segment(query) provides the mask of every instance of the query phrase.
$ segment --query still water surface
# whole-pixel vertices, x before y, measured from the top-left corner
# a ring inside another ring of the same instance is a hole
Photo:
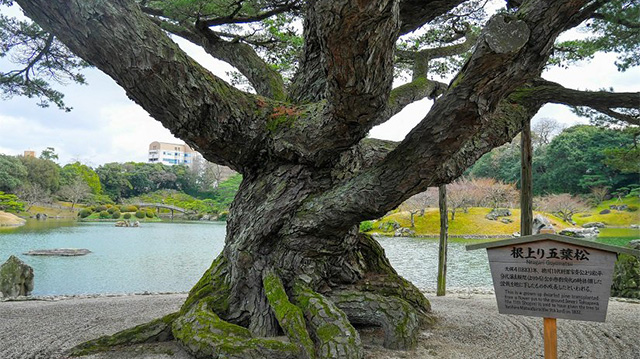
[[[36,284],[32,295],[49,295],[157,292],[177,292],[190,290],[224,246],[225,224],[212,222],[178,223],[144,223],[138,228],[119,228],[110,223],[83,223],[50,220],[41,222],[30,221],[22,228],[0,230],[0,264],[13,254],[34,268]],[[377,239],[384,248],[391,263],[398,272],[421,289],[435,289],[436,283],[438,248],[438,239],[416,238],[392,238],[382,237]],[[449,241],[447,284],[447,289],[475,288],[490,289],[492,284],[485,250],[467,251],[463,247],[471,241],[453,238]],[[77,257],[39,257],[22,255],[30,249],[85,248],[93,251],[89,255]]]

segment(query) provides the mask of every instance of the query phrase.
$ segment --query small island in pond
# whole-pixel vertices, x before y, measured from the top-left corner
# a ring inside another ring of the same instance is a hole
[[[32,250],[28,252],[24,253],[24,255],[39,256],[83,256],[92,252],[87,249],[63,248],[57,249],[46,249]]]

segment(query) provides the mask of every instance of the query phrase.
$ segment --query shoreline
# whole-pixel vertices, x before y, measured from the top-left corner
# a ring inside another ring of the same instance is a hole
[[[69,300],[98,299],[99,298],[128,298],[141,297],[164,296],[187,295],[188,291],[180,292],[145,292],[123,293],[106,293],[84,294],[54,295],[28,296],[21,296],[13,298],[0,298],[0,304],[12,302],[55,302]],[[462,288],[446,289],[446,295],[466,296],[471,297],[475,295],[486,295],[495,296],[494,290],[480,287],[475,288]],[[608,301],[622,302],[636,304],[640,304],[640,299],[617,297],[611,296]],[[435,296],[437,290],[434,288],[420,288],[420,291],[428,297]]]

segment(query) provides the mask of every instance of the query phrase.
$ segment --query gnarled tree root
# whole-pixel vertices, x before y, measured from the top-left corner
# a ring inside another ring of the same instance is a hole
[[[119,332],[113,335],[101,337],[78,345],[70,349],[67,354],[71,356],[81,356],[106,351],[115,347],[146,343],[167,341],[173,339],[172,328],[173,321],[178,317],[179,313],[172,313],[156,320]]]
[[[318,358],[329,358],[358,359],[363,357],[363,350],[359,334],[349,321],[344,312],[328,299],[322,295],[313,291],[305,284],[301,281],[296,281],[293,287],[293,291],[294,301],[302,310],[307,321],[307,324],[311,331],[311,335],[316,344],[316,351]]]
[[[338,307],[345,312],[351,323],[355,324],[374,325],[382,327],[384,331],[384,348],[393,349],[405,350],[413,348],[417,343],[417,336],[420,325],[420,316],[416,310],[407,302],[397,297],[386,297],[370,292],[362,292],[350,290],[332,292],[329,298]]]
[[[275,358],[292,359],[299,358],[299,348],[293,344],[274,339],[253,338],[248,329],[222,320],[208,308],[206,302],[203,301],[178,318],[173,325],[173,334],[185,350],[197,358],[229,358],[246,359]]]
[[[220,256],[191,291],[187,300],[179,312],[137,327],[81,344],[71,350],[70,354],[78,356],[108,350],[113,347],[175,339],[188,352],[197,358],[280,358],[321,359],[328,358],[361,359],[364,353],[359,334],[351,323],[381,326],[385,333],[384,346],[393,349],[410,349],[416,345],[418,328],[424,324],[433,322],[429,303],[415,287],[384,265],[366,267],[370,272],[359,282],[330,289],[323,294],[314,291],[308,283],[300,279],[292,280],[286,287],[275,270],[265,270],[262,275],[263,294],[280,328],[286,337],[258,337],[245,327],[230,322],[228,268],[224,257]]]

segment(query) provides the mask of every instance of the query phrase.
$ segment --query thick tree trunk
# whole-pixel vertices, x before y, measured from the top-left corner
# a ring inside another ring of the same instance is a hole
[[[189,342],[194,336],[185,332],[197,327],[194,323],[202,321],[203,311],[215,313],[219,319],[248,329],[249,337],[256,339],[286,334],[294,341],[282,320],[279,306],[269,296],[265,276],[269,275],[281,281],[285,298],[303,311],[305,320],[310,326],[309,336],[319,357],[335,357],[334,349],[348,357],[361,357],[359,342],[339,338],[355,331],[350,322],[383,327],[385,334],[385,345],[390,348],[407,349],[416,344],[416,327],[431,322],[429,303],[415,287],[394,272],[377,242],[370,237],[358,233],[356,226],[347,233],[338,232],[320,237],[287,232],[284,228],[306,198],[322,190],[328,181],[304,166],[283,165],[274,167],[259,174],[245,176],[230,212],[226,242],[223,252],[200,282],[191,292],[181,312],[179,324],[174,325],[174,335],[185,344],[185,348],[197,357],[208,355],[212,347],[219,348],[215,338],[198,344]],[[326,324],[306,303],[304,296],[316,298],[323,303],[334,324]],[[328,325],[342,328],[334,337],[326,338],[314,331]],[[280,357],[265,350],[256,350],[256,355]],[[294,350],[292,356],[304,357],[305,350]]]

